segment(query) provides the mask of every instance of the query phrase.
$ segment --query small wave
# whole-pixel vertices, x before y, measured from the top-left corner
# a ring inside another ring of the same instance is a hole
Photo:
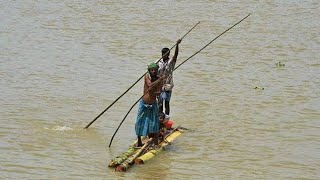
[[[56,126],[52,128],[46,128],[45,126],[45,129],[49,129],[55,131],[69,131],[74,129],[70,127],[69,127],[65,125],[63,126]]]

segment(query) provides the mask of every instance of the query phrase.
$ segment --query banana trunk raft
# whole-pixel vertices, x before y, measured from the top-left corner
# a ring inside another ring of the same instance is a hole
[[[133,164],[143,164],[152,158],[161,151],[175,139],[179,136],[184,132],[185,128],[179,126],[176,128],[171,130],[167,130],[165,137],[161,140],[158,147],[153,147],[153,139],[151,138],[144,137],[143,140],[144,145],[140,148],[136,148],[137,140],[132,144],[129,146],[128,150],[124,152],[119,156],[118,156],[110,161],[108,166],[115,169],[115,171],[123,172],[128,170]]]

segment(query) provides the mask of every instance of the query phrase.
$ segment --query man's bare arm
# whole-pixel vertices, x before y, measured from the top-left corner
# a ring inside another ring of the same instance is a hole
[[[172,61],[176,62],[178,56],[179,48],[179,44],[181,43],[181,39],[178,39],[176,45],[174,56],[173,55]]]

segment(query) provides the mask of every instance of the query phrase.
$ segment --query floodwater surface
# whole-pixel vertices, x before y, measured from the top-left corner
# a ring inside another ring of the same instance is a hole
[[[320,2],[311,0],[223,1],[101,1],[59,0],[47,1],[26,0],[24,1],[0,1],[0,126],[0,179],[194,179],[320,179],[320,174],[320,22]],[[171,117],[175,126],[180,125],[191,129],[175,140],[169,148],[145,164],[131,168],[125,173],[117,173],[107,167],[108,161],[123,152],[135,138],[134,125],[137,107],[133,108],[115,137],[112,146],[108,147],[112,135],[130,107],[143,94],[141,81],[86,130],[82,129],[137,80],[146,70],[146,65],[159,59],[163,47],[170,47],[200,20],[202,22],[181,41],[177,65],[187,59],[224,31],[250,13],[248,18],[220,37],[198,54],[191,58],[174,72],[174,87],[171,102]]]

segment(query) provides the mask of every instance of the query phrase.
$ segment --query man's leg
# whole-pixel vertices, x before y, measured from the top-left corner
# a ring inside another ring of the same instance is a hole
[[[157,112],[163,112],[163,101],[162,94],[163,96],[162,92],[163,93],[162,91],[158,97],[158,107],[159,111]]]
[[[163,112],[163,102],[161,101],[159,101],[159,112]]]
[[[137,147],[142,147],[143,144],[142,143],[141,136],[138,136],[138,143]]]
[[[159,143],[158,141],[159,137],[159,133],[157,132],[158,133],[154,133],[154,143],[157,147]]]
[[[172,91],[165,91],[164,95],[165,94],[163,97],[163,99],[165,106],[165,114],[168,115],[169,115],[170,111],[170,102],[169,104],[171,97]]]
[[[170,103],[169,102],[171,101],[165,101],[165,114],[168,115],[169,115],[170,111]]]

